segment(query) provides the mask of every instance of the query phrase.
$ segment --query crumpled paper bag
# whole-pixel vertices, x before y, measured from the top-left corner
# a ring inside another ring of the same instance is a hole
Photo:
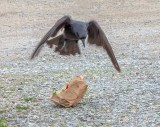
[[[87,85],[86,84],[83,76],[75,76],[67,85],[66,83],[66,87],[65,85],[61,90],[54,92],[51,98],[52,101],[57,104],[65,107],[71,107],[71,106],[73,107],[77,105],[78,103],[83,97],[86,92],[87,88]]]

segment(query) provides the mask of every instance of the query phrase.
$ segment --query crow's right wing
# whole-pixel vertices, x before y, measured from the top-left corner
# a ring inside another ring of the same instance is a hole
[[[69,16],[65,16],[63,17],[57,21],[53,27],[49,30],[41,40],[37,46],[31,57],[32,60],[35,56],[37,56],[40,51],[40,50],[44,44],[47,40],[48,39],[51,37],[53,37],[57,34],[59,30],[65,26],[65,24],[69,23],[71,19],[70,18]]]

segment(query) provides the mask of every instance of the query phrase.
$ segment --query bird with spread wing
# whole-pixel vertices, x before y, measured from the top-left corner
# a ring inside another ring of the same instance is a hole
[[[73,20],[69,17],[71,16],[63,16],[62,18],[58,20],[55,24],[45,35],[41,40],[34,51],[31,57],[31,59],[32,59],[38,55],[41,49],[46,42],[50,47],[51,49],[55,44],[55,52],[59,52],[60,55],[72,55],[81,54],[79,47],[78,42],[80,39],[82,41],[84,48],[85,46],[85,42],[86,38],[88,38],[87,42],[91,44],[95,44],[95,45],[103,48],[108,54],[115,68],[118,72],[120,72],[120,68],[113,51],[111,46],[105,34],[97,22],[93,20],[88,22],[84,22]],[[64,28],[63,33],[57,36],[56,36],[59,31]]]

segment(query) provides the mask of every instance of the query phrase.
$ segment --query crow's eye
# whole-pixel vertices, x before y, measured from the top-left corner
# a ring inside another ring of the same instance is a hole
[[[65,26],[65,28],[70,29],[71,29],[71,24],[70,26],[69,24]]]

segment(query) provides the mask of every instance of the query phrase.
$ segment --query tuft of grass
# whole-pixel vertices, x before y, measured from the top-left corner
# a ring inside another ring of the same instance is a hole
[[[0,114],[7,112],[9,110],[7,108],[4,108],[0,109]]]
[[[0,86],[0,90],[4,89],[2,88],[4,87]]]
[[[17,103],[16,108],[18,111],[25,110],[29,109],[27,108],[29,107],[24,105],[18,104]]]
[[[157,115],[160,116],[160,112],[158,112]]]
[[[30,102],[34,101],[34,97],[25,97],[23,98],[25,102]]]
[[[101,71],[97,69],[92,68],[94,69],[88,69],[84,70],[84,73],[89,74],[96,74]]]
[[[8,127],[7,123],[8,125],[8,121],[4,118],[0,118],[0,127]]]
[[[106,127],[108,127],[112,125],[111,121],[109,121],[106,123]]]
[[[15,87],[11,87],[10,90],[11,91],[13,92],[17,90],[16,89]]]

